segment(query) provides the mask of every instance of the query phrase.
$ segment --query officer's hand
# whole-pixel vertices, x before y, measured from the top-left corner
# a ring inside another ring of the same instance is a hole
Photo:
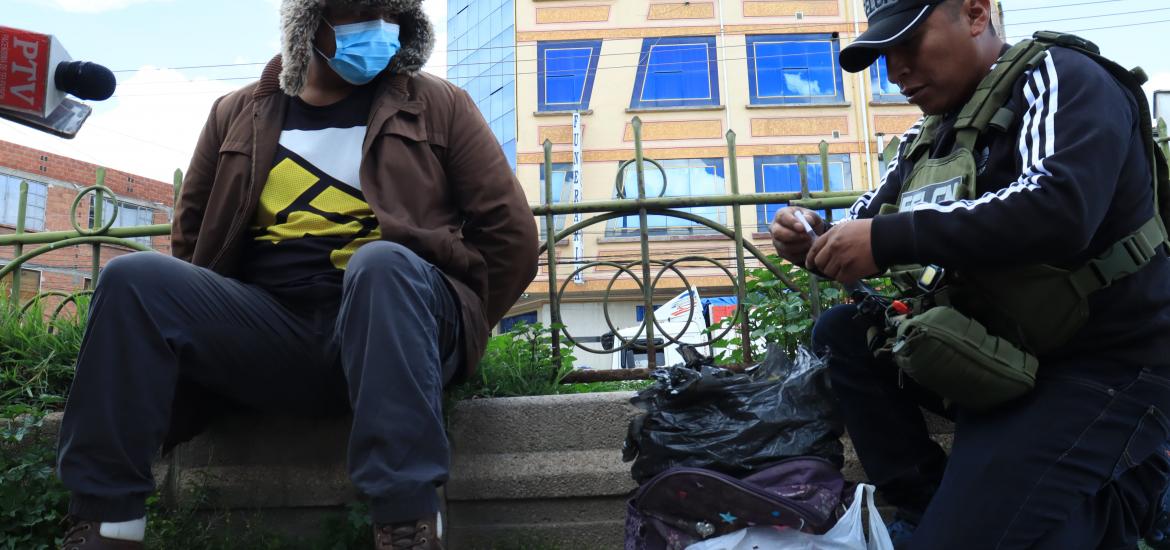
[[[873,256],[870,237],[872,220],[863,219],[837,225],[819,238],[807,255],[805,265],[837,281],[848,284],[868,276],[876,275],[879,271]]]
[[[775,248],[779,256],[797,265],[803,266],[805,259],[812,244],[812,240],[801,223],[795,215],[796,210],[802,211],[806,219],[818,234],[824,232],[825,224],[820,215],[813,211],[800,207],[784,207],[778,211],[770,227],[770,231]]]

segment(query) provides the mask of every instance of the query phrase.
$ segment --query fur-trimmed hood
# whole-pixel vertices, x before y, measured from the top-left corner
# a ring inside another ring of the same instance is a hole
[[[314,52],[312,43],[326,4],[364,8],[381,9],[399,18],[401,50],[391,60],[387,70],[393,73],[413,74],[419,71],[431,55],[434,45],[434,33],[430,22],[422,8],[422,0],[283,0],[281,8],[282,32],[282,71],[280,75],[280,86],[283,92],[291,96],[299,96],[307,79],[309,63]]]

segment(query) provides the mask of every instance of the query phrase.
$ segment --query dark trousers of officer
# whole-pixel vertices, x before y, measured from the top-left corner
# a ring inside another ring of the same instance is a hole
[[[90,521],[122,521],[143,517],[145,498],[155,489],[150,466],[166,435],[178,382],[193,383],[237,403],[263,411],[314,414],[354,412],[347,456],[351,478],[358,489],[370,497],[373,519],[380,523],[420,519],[437,511],[436,486],[448,478],[449,452],[441,411],[442,389],[460,363],[458,301],[438,270],[401,245],[382,241],[363,245],[350,260],[338,302],[294,310],[258,288],[158,253],[137,253],[113,259],[100,276],[61,429],[58,454],[58,474],[72,494],[70,513]]]
[[[1170,366],[1141,366],[1117,364],[1106,356],[1042,363],[1036,388],[1027,396],[985,415],[957,411],[954,442],[949,458],[928,435],[920,407],[942,411],[942,401],[899,374],[894,364],[875,360],[865,346],[865,322],[855,319],[856,306],[846,305],[827,310],[814,327],[813,346],[829,353],[830,376],[849,433],[868,477],[905,518],[922,519],[909,547],[917,550],[960,549],[1132,549],[1152,523],[1170,466],[1163,447],[1170,429],[1165,412],[1170,411]]]

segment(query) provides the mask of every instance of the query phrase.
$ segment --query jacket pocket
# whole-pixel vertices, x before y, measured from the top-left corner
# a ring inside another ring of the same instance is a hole
[[[220,146],[218,153],[214,187],[223,190],[232,190],[233,194],[241,192],[245,189],[252,173],[252,148],[250,143],[235,141],[225,141]]]
[[[224,141],[220,146],[219,151],[218,151],[221,156],[225,154],[242,154],[250,157],[252,153],[252,149],[251,144],[239,141]]]
[[[424,142],[428,141],[428,134],[426,130],[425,124],[421,117],[411,115],[404,113],[399,113],[398,115],[390,117],[383,125],[380,132],[380,136],[391,135],[398,136],[411,141],[420,142]]]

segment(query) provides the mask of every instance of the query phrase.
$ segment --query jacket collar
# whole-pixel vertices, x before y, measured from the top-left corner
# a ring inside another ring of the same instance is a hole
[[[394,103],[412,104],[417,102],[405,101],[409,94],[409,85],[410,75],[402,73],[393,73],[386,71],[372,83],[378,87],[376,95],[379,99],[375,110],[381,110],[387,99]],[[282,55],[276,55],[267,63],[253,92],[253,99],[257,101],[277,93],[282,93],[279,78],[282,68]],[[418,114],[417,109],[412,109],[410,105],[396,105],[401,108],[408,107],[404,110]],[[392,101],[397,98],[398,102]]]
[[[265,167],[269,167],[275,154],[289,97],[282,92],[279,79],[282,67],[281,55],[277,55],[266,65],[256,86],[252,93],[254,102],[254,158],[257,162],[253,174],[253,181],[264,181]],[[375,101],[368,119],[368,129],[381,128],[386,121],[400,112],[406,112],[418,116],[424,109],[424,102],[410,98],[410,85],[411,75],[386,71],[372,84],[377,86]],[[367,131],[363,146],[363,158],[369,150],[378,131]]]

